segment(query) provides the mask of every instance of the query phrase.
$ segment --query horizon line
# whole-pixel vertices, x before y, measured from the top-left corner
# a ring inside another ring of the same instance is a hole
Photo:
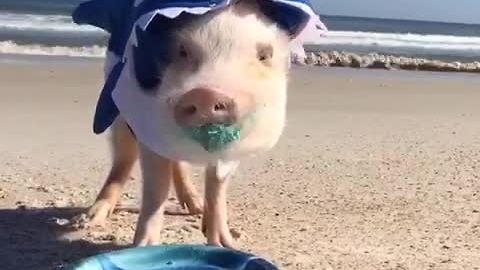
[[[362,19],[380,19],[384,20],[401,21],[423,22],[430,23],[435,23],[452,24],[467,25],[480,26],[480,22],[475,23],[473,22],[469,22],[447,21],[442,21],[423,19],[400,18],[384,17],[376,17],[362,16],[348,15],[332,14],[318,13],[320,17],[320,18],[325,16],[328,17],[346,17]]]

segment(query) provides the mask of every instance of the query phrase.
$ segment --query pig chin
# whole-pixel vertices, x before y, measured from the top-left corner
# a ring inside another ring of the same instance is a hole
[[[173,148],[172,152],[176,153],[174,157],[179,160],[189,161],[195,163],[202,164],[214,162],[218,160],[230,161],[243,159],[269,150],[277,143],[283,131],[284,123],[278,119],[275,121],[269,121],[265,120],[254,120],[254,124],[246,124],[241,132],[240,139],[229,143],[219,150],[209,151],[203,145],[186,134],[183,127],[175,126],[176,132],[172,132],[171,140],[169,144]],[[239,122],[237,125],[241,125]]]
[[[238,141],[231,144],[222,154],[222,158],[230,160],[240,159],[261,153],[269,150],[275,146],[281,136],[284,127],[284,123],[278,119],[271,119],[274,121],[258,121],[248,132],[245,137]]]

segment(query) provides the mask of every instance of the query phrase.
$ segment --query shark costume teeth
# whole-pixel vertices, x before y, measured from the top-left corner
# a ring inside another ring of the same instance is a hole
[[[146,31],[153,20],[161,16],[165,19],[172,20],[179,17],[183,14],[199,15],[229,6],[235,0],[91,0],[82,3],[75,9],[72,15],[73,21],[78,24],[87,24],[101,28],[110,34],[108,45],[104,87],[101,92],[96,109],[93,128],[96,134],[103,133],[114,121],[119,114],[125,119],[139,141],[157,154],[174,159],[179,159],[174,150],[167,146],[164,142],[169,140],[160,128],[174,120],[161,116],[169,113],[158,110],[155,104],[155,99],[140,89],[136,79],[131,77],[128,62],[132,61],[135,48],[142,42],[142,32]],[[289,33],[291,38],[291,43],[303,50],[302,46],[305,41],[310,42],[319,39],[327,29],[312,9],[308,0],[262,0],[262,11],[281,27]]]

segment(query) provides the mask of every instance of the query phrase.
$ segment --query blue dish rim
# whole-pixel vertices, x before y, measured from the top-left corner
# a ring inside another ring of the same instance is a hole
[[[65,270],[158,270],[193,269],[194,266],[205,269],[207,266],[233,270],[278,270],[278,268],[268,261],[253,254],[233,249],[204,245],[171,244],[143,247],[133,247],[104,253],[82,259],[66,266]],[[175,266],[176,262],[180,265]],[[184,264],[188,262],[193,264]]]

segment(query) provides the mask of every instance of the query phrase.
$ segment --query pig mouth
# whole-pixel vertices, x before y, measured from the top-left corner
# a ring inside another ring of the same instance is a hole
[[[218,152],[225,149],[227,147],[232,143],[240,140],[243,136],[245,132],[246,126],[249,121],[253,117],[249,117],[243,121],[231,124],[207,124],[197,127],[184,127],[183,130],[184,132],[189,138],[198,143],[203,147],[203,149],[210,153]]]
[[[189,137],[193,140],[197,142],[208,152],[216,152],[220,151],[226,147],[232,142],[240,140],[241,136],[242,130],[241,126],[237,125],[221,124],[207,124],[199,127],[195,127],[185,128],[185,131]]]

